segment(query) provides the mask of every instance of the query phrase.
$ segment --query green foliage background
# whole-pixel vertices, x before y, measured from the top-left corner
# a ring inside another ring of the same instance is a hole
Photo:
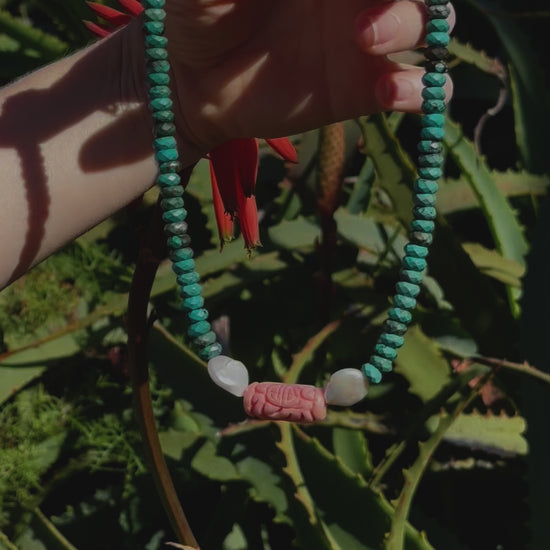
[[[310,428],[245,421],[238,401],[212,385],[202,364],[188,347],[170,266],[162,263],[153,289],[150,361],[155,411],[164,451],[191,524],[203,549],[378,549],[545,549],[550,547],[547,525],[549,484],[547,435],[549,366],[548,345],[548,207],[544,203],[550,176],[550,96],[543,38],[548,19],[543,0],[529,3],[530,14],[509,0],[457,2],[458,23],[451,49],[455,92],[446,137],[447,171],[439,195],[438,229],[417,313],[393,373],[352,410],[331,410],[326,421]],[[157,195],[151,190],[139,208],[120,212],[33,270],[0,294],[0,549],[156,549],[174,539],[148,473],[133,414],[126,355],[126,302],[140,236],[146,230]],[[344,178],[338,203],[333,203],[334,230],[319,222],[319,147],[323,130],[295,137],[301,164],[290,169],[263,150],[258,187],[263,247],[248,258],[239,239],[219,253],[206,163],[198,164],[188,189],[190,225],[210,310],[233,355],[247,364],[253,380],[281,380],[323,384],[333,370],[364,363],[374,344],[396,280],[410,213],[417,117],[392,114],[346,123]],[[0,79],[6,83],[91,41],[80,20],[93,18],[82,0],[0,0]]]

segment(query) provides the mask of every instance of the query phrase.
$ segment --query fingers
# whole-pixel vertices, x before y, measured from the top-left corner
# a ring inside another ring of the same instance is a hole
[[[405,68],[395,65],[393,69],[386,72],[378,79],[375,88],[375,92],[376,98],[383,110],[393,110],[405,112],[419,112],[423,101],[422,96],[422,88],[423,90],[422,77],[425,72],[423,69],[413,68]],[[452,81],[448,77],[444,86],[447,100],[452,96]]]
[[[424,36],[425,16],[425,4],[412,0],[401,1],[385,3],[365,11],[358,16],[355,26],[355,38],[360,48],[366,53],[382,55],[413,49],[421,45]],[[448,19],[452,29],[455,21],[455,13],[453,9]]]

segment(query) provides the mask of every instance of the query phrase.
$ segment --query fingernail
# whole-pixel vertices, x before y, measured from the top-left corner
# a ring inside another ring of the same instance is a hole
[[[391,79],[382,79],[376,87],[376,96],[381,105],[388,107],[394,106],[395,104],[409,100],[414,93],[415,89],[410,79],[406,78],[395,77]]]
[[[358,21],[359,40],[364,48],[369,48],[373,46],[380,46],[394,39],[398,32],[400,23],[396,16],[391,13],[384,13],[376,15],[371,14],[365,16],[361,16]]]

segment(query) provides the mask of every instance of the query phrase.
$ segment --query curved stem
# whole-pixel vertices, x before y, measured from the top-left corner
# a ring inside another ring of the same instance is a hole
[[[163,455],[154,416],[149,384],[147,341],[148,330],[147,309],[152,286],[159,263],[165,240],[162,224],[160,207],[158,203],[147,239],[141,248],[130,290],[128,305],[128,340],[129,368],[135,400],[135,410],[145,450],[156,487],[167,515],[178,539],[183,544],[198,549],[198,544],[193,534],[179,500]],[[189,177],[191,169],[187,169],[185,176]]]

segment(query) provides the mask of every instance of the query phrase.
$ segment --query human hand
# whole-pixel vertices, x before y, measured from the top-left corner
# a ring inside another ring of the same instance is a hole
[[[178,107],[177,118],[179,133],[205,153],[226,140],[241,137],[274,137],[296,133],[336,121],[382,110],[419,111],[421,102],[421,69],[401,66],[387,59],[387,54],[413,49],[421,43],[425,18],[423,4],[414,1],[386,2],[378,0],[350,0],[343,2],[327,0],[168,0],[166,28],[174,78],[173,84]]]

